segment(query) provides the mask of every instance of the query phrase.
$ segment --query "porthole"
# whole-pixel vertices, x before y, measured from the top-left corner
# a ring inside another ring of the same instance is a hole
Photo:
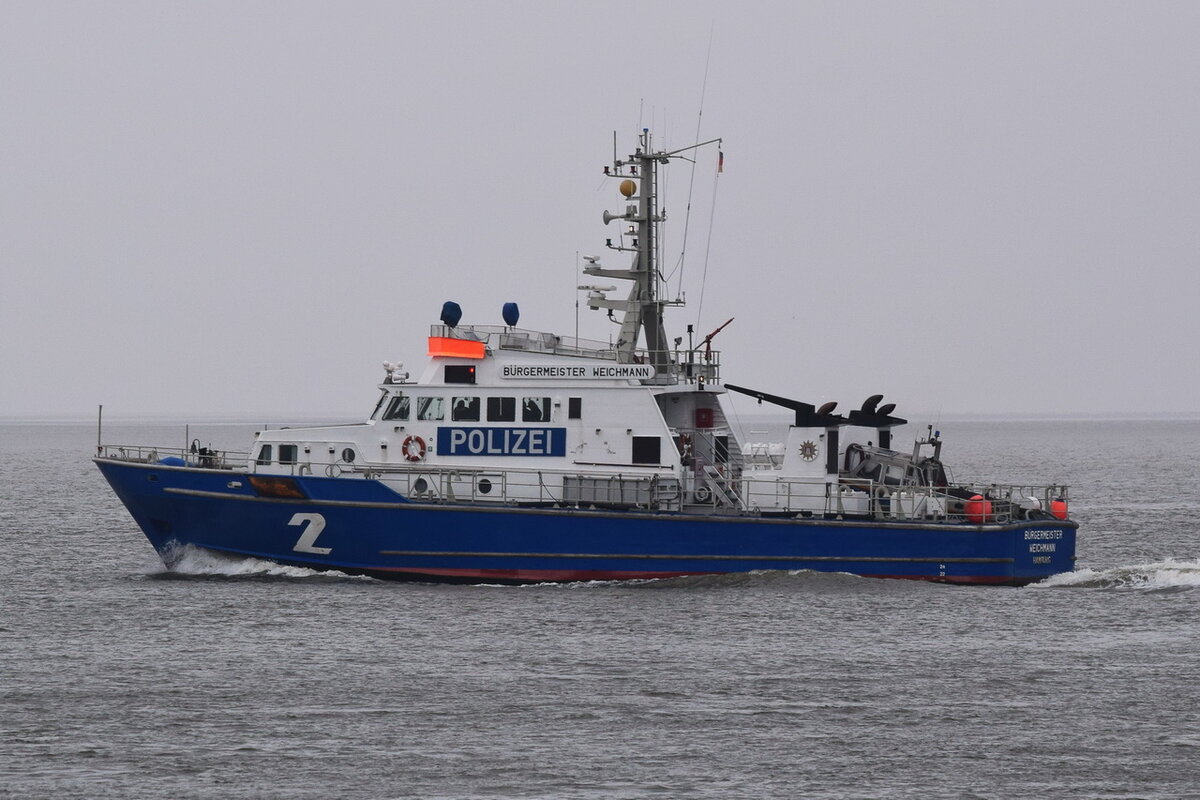
[[[348,447],[342,450],[342,460],[348,463],[352,463],[355,458],[355,451],[351,448]]]
[[[478,489],[481,494],[489,494],[492,488],[492,484],[490,480],[486,478],[481,478],[478,483]]]
[[[417,494],[424,493],[428,488],[428,483],[424,477],[419,477],[412,483],[412,491]]]

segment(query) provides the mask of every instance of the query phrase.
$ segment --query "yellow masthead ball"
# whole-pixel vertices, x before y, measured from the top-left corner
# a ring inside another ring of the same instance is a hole
[[[635,181],[627,179],[622,181],[619,187],[620,193],[627,199],[631,197],[635,194],[637,187]]]

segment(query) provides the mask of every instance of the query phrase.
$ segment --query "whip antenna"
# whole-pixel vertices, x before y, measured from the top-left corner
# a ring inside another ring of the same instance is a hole
[[[683,287],[685,260],[688,238],[693,191],[695,179],[696,161],[693,160],[689,180],[689,185],[682,238],[681,249],[673,274],[677,271],[679,276],[678,283],[677,296],[683,295]],[[695,138],[696,144],[700,142],[703,108],[706,92],[707,80],[711,58],[711,54],[715,24],[715,20],[710,27],[710,34],[707,50],[698,111]]]
[[[722,145],[718,139],[718,160],[716,174],[714,181],[709,223],[700,291],[700,297],[697,307],[697,324],[699,324],[700,316],[702,311],[711,246],[711,241],[713,222],[715,215],[716,198],[720,175],[723,171],[724,155],[721,149]]]

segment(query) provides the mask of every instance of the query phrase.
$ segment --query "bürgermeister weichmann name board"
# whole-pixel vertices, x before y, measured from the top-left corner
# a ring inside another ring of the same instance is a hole
[[[499,376],[504,379],[567,379],[594,380],[617,379],[648,379],[654,377],[655,371],[653,365],[641,364],[569,365],[537,364],[502,364]]]

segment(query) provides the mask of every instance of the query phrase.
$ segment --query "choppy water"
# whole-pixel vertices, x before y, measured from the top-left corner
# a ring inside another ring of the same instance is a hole
[[[391,584],[188,551],[176,573],[166,571],[88,459],[96,435],[89,425],[0,424],[0,797],[377,798],[488,798],[801,797],[826,798],[1200,798],[1200,496],[1200,422],[1193,420],[945,423],[946,455],[958,477],[1069,482],[1080,529],[1080,571],[1028,588],[964,588],[806,573],[520,588]],[[184,442],[182,427],[109,426],[106,442]],[[207,426],[191,432],[216,446],[244,447],[251,426]]]

